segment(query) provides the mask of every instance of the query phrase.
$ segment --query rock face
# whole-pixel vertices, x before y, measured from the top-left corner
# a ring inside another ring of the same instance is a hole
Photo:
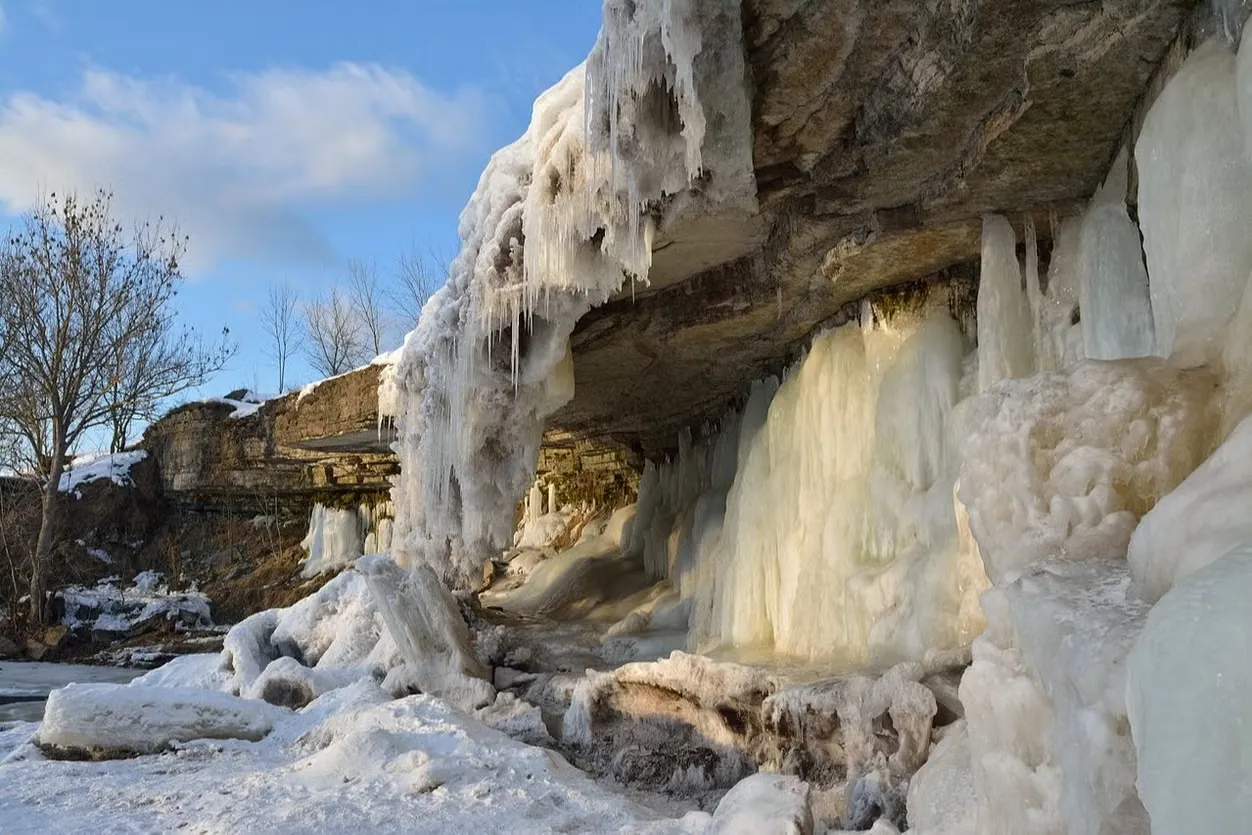
[[[875,3],[797,3],[792,0],[746,0],[742,10],[753,82],[754,161],[761,215],[746,255],[703,272],[681,275],[681,240],[655,252],[652,291],[619,297],[582,318],[572,337],[576,395],[549,423],[578,437],[617,442],[649,456],[671,448],[681,427],[697,425],[720,414],[747,382],[788,361],[815,331],[847,315],[846,306],[875,289],[958,271],[977,257],[982,213],[1035,214],[1045,238],[1051,235],[1047,215],[1091,195],[1106,172],[1151,77],[1197,4],[1184,1],[1073,3],[1060,0],[964,0],[942,4],[897,0]]]
[[[166,493],[185,502],[210,505],[239,494],[320,495],[348,492],[386,492],[390,486],[389,477],[399,471],[390,448],[390,429],[379,424],[377,417],[378,366],[370,366],[324,381],[311,389],[269,401],[249,413],[236,415],[240,408],[225,400],[190,403],[171,412],[148,428],[142,444],[156,461]]]

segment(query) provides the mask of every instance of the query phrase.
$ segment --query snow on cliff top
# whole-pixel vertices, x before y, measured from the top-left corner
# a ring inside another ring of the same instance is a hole
[[[92,453],[77,456],[62,475],[59,484],[59,491],[77,493],[77,488],[86,483],[102,479],[108,479],[118,486],[132,486],[133,482],[130,476],[130,468],[147,457],[147,452],[142,449],[128,452],[112,453]]]

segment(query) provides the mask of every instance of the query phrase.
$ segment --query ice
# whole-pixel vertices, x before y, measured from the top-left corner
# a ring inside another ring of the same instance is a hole
[[[1164,89],[1147,116],[1135,150],[1139,174],[1139,215],[1147,258],[1157,350],[1163,356],[1174,356],[1182,365],[1196,365],[1214,358],[1221,330],[1239,304],[1252,267],[1252,237],[1246,233],[1252,220],[1246,196],[1252,188],[1252,165],[1247,158],[1236,93],[1236,58],[1222,41],[1214,39],[1198,47]]]
[[[848,326],[823,334],[778,390],[759,429],[738,434],[738,469],[726,500],[725,518],[711,547],[699,547],[697,594],[693,610],[692,646],[703,651],[721,647],[764,649],[781,655],[829,661],[850,669],[871,660],[920,659],[928,649],[966,644],[982,627],[975,600],[985,583],[976,553],[960,546],[953,497],[957,460],[953,450],[954,411],[964,352],[963,339],[945,307],[935,303],[925,312],[879,321],[867,310],[861,327]]]
[[[926,762],[910,779],[907,798],[907,808],[910,832],[920,835],[975,835],[975,801],[973,777],[971,769],[968,733],[965,720],[959,720],[946,728],[941,740],[933,747]]]
[[[460,220],[461,251],[451,266],[449,280],[426,307],[381,395],[400,427],[399,451],[404,477],[397,486],[397,555],[404,564],[427,563],[452,585],[476,588],[481,563],[502,551],[510,539],[515,504],[531,484],[544,419],[572,397],[574,381],[568,338],[577,318],[633,280],[647,281],[655,235],[711,207],[747,213],[755,209],[749,110],[739,6],[724,0],[686,0],[667,4],[612,3],[606,6],[604,28],[585,69],[577,68],[536,101],[527,134],[493,156]]]
[[[1252,432],[1252,418],[1245,418],[1225,442],[1174,490],[1164,497],[1143,519],[1130,541],[1129,561],[1141,594],[1148,600],[1155,601],[1190,574],[1208,565],[1239,545],[1252,542]]]
[[[489,673],[473,654],[468,629],[456,602],[429,565],[420,564],[406,571],[387,557],[376,555],[363,558],[356,564],[365,577],[372,599],[405,663],[403,668],[392,670],[387,677],[393,688],[408,686],[443,697],[453,704],[469,710],[492,702],[496,694],[489,682]]]
[[[130,470],[133,466],[146,458],[148,454],[144,449],[126,452],[114,453],[95,453],[76,456],[62,475],[58,486],[60,491],[77,493],[79,488],[84,484],[99,480],[107,479],[117,486],[132,486],[133,482],[130,475]]]
[[[1248,350],[1252,343],[1252,274],[1240,305],[1227,327],[1220,363],[1223,378],[1221,438],[1228,437],[1238,423],[1252,413],[1252,351]]]
[[[1004,382],[969,405],[959,491],[992,582],[1010,581],[1039,559],[1058,554],[1071,559],[1124,555],[1138,519],[1196,468],[1211,449],[1215,425],[1210,403],[1215,386],[1214,377],[1205,370],[1180,371],[1153,358],[1113,362],[1087,361],[1067,370]]]
[[[1247,694],[1252,691],[1252,626],[1247,602],[1252,594],[1252,549],[1247,542],[1185,578],[1155,605],[1130,655],[1126,695],[1138,764],[1138,789],[1156,835],[1245,831],[1252,816],[1252,706]]]
[[[978,352],[978,389],[985,391],[1001,380],[1023,377],[1033,373],[1036,367],[1034,341],[1037,330],[1032,324],[1031,310],[1022,285],[1022,275],[1016,252],[1016,241],[1012,227],[1006,219],[997,215],[987,215],[983,221],[981,268],[977,302]]]
[[[759,772],[737,783],[720,801],[714,814],[710,835],[806,835],[813,832],[812,813],[808,803],[809,785],[797,778]]]
[[[1082,332],[1086,356],[1095,359],[1112,360],[1153,355],[1155,349],[1148,276],[1144,262],[1139,230],[1127,213],[1124,201],[1127,175],[1127,160],[1124,150],[1115,162],[1109,178],[1091,201],[1082,221],[1078,277]]]
[[[224,640],[221,663],[231,676],[224,687],[237,695],[250,687],[270,663],[284,656],[293,658],[310,667],[356,669],[359,676],[383,675],[401,662],[395,645],[385,633],[385,626],[361,574],[351,571],[338,575],[318,591],[289,608],[268,610],[253,615],[233,627]]]
[[[72,684],[50,694],[38,736],[39,745],[79,752],[151,753],[167,747],[170,743],[205,738],[258,740],[268,733],[285,711],[262,702],[242,699],[227,694],[203,690],[160,687],[133,687],[115,684]]]
[[[303,564],[302,577],[313,577],[319,574],[340,570],[350,565],[364,554],[384,552],[390,548],[392,507],[390,502],[360,504],[355,507],[329,507],[318,503],[312,508],[308,532],[300,545],[309,553]]]
[[[1047,290],[1041,300],[1039,335],[1037,343],[1037,362],[1039,371],[1055,371],[1077,363],[1086,357],[1081,323],[1075,326],[1074,320],[1078,305],[1078,266],[1082,237],[1082,218],[1069,218],[1054,229],[1053,244],[1047,277]]]

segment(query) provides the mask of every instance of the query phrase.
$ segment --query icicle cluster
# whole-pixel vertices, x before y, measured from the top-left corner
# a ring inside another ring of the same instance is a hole
[[[536,101],[530,127],[522,138],[493,156],[461,218],[462,250],[452,264],[448,284],[429,303],[384,391],[388,411],[399,419],[402,477],[397,485],[397,555],[403,562],[427,562],[453,585],[472,585],[479,564],[509,543],[514,505],[530,484],[544,420],[573,397],[573,365],[567,340],[579,316],[619,291],[624,281],[647,280],[656,232],[711,207],[756,208],[739,4],[724,0],[682,0],[657,5],[608,0],[602,33],[589,59]]]

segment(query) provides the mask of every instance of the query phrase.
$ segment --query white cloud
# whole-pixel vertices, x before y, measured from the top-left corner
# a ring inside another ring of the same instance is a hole
[[[483,130],[486,109],[479,93],[469,89],[450,96],[434,91],[409,74],[371,65],[343,63],[324,71],[276,70],[230,77],[230,94],[220,95],[173,79],[145,80],[98,69],[85,70],[76,94],[61,102],[28,92],[15,93],[0,104],[0,206],[10,214],[26,211],[47,190],[110,188],[123,215],[174,217],[193,240],[188,265],[195,270],[225,257],[329,260],[331,247],[301,215],[303,208],[411,194],[425,172],[475,145]]]

